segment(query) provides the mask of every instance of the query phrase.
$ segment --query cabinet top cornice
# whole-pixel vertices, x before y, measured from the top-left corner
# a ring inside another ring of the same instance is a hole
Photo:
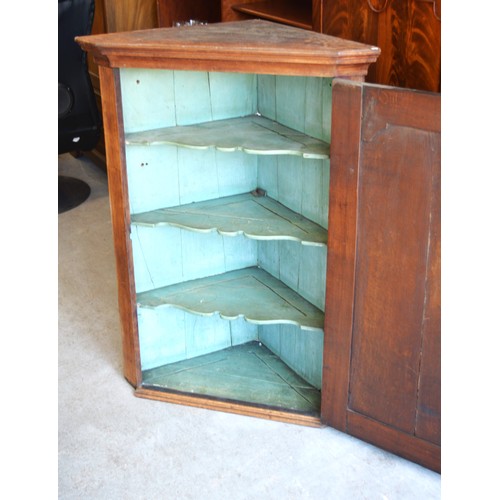
[[[109,67],[136,67],[164,69],[182,69],[206,71],[226,71],[293,75],[363,77],[366,73],[370,63],[375,62],[381,51],[376,47],[262,20],[251,20],[235,22],[122,32],[77,37],[76,41],[93,56],[98,64]]]

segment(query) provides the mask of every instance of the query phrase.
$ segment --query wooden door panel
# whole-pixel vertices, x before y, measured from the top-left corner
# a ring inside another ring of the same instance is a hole
[[[325,422],[432,468],[439,468],[439,421],[440,417],[439,366],[440,310],[439,267],[440,111],[440,97],[436,94],[349,82],[335,81],[333,95],[331,198],[325,334],[324,374],[322,411]]]
[[[440,303],[441,289],[440,285],[441,261],[440,235],[441,231],[440,216],[441,197],[440,193],[441,185],[439,172],[440,166],[435,158],[432,192],[433,192],[431,211],[429,250],[428,258],[429,262],[427,276],[425,298],[426,296],[423,325],[423,334],[421,366],[417,407],[416,436],[438,445],[441,443],[440,435],[441,396],[440,383],[441,379],[440,338],[441,318]],[[436,151],[440,151],[440,143],[436,140],[434,147]]]
[[[415,410],[420,359],[422,318],[424,305],[429,226],[429,209],[432,181],[426,158],[432,133],[392,123],[374,112],[370,120],[363,121],[362,140],[362,153],[359,189],[357,267],[349,407],[355,410],[407,432],[413,432],[415,425]],[[374,100],[368,87],[363,98],[365,103]]]
[[[422,318],[425,295],[425,276],[429,227],[429,219],[426,215],[429,202],[429,178],[424,159],[428,138],[426,132],[418,131],[416,140],[412,130],[391,126],[378,132],[378,137],[363,145],[363,167],[360,172],[356,282],[350,392],[350,408],[392,425],[406,432],[414,432],[415,416],[421,343],[415,340],[421,336]],[[403,148],[380,151],[380,144],[399,141]]]

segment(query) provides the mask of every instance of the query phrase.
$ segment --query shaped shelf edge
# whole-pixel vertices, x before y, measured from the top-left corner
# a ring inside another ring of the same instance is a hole
[[[259,267],[251,267],[214,276],[203,278],[143,292],[137,295],[137,306],[144,308],[172,307],[203,316],[212,316],[218,314],[222,319],[233,320],[242,317],[247,321],[258,325],[275,324],[294,324],[305,330],[322,330],[324,326],[324,313],[277,279]]]
[[[297,241],[305,245],[322,246],[327,245],[327,230],[269,197],[251,194],[260,190],[250,193],[225,197],[207,201],[192,203],[169,208],[164,208],[132,215],[131,219],[132,225],[150,227],[171,226],[196,232],[205,233],[216,232],[225,236],[234,236],[243,235],[251,239],[262,240],[290,240]]]
[[[126,134],[126,144],[148,146],[166,144],[196,149],[205,149],[213,147],[220,151],[231,152],[240,150],[249,154],[264,155],[296,155],[308,159],[330,159],[330,144],[289,128],[279,123],[259,115],[251,116],[206,122],[198,124],[163,128]]]

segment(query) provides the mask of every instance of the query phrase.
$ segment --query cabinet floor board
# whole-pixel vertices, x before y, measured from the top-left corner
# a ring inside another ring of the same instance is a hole
[[[143,375],[143,386],[152,388],[157,387],[179,391],[186,393],[205,395],[225,399],[263,405],[283,409],[314,414],[320,411],[320,392],[301,378],[260,342],[254,341],[198,357],[145,371]]]

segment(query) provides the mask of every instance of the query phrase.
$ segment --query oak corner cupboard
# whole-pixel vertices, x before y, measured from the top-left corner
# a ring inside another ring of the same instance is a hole
[[[313,426],[328,424],[342,428],[343,422],[331,417],[333,396],[337,389],[324,378],[332,375],[332,343],[326,336],[335,311],[326,311],[325,303],[343,308],[328,279],[339,257],[332,254],[332,218],[340,217],[331,204],[343,188],[334,182],[332,132],[337,119],[332,109],[337,82],[349,82],[356,90],[380,52],[379,48],[266,21],[253,20],[86,36],[76,39],[99,65],[110,196],[118,280],[118,295],[122,333],[125,378],[134,386],[136,396]],[[352,113],[346,113],[348,131],[354,126]]]

